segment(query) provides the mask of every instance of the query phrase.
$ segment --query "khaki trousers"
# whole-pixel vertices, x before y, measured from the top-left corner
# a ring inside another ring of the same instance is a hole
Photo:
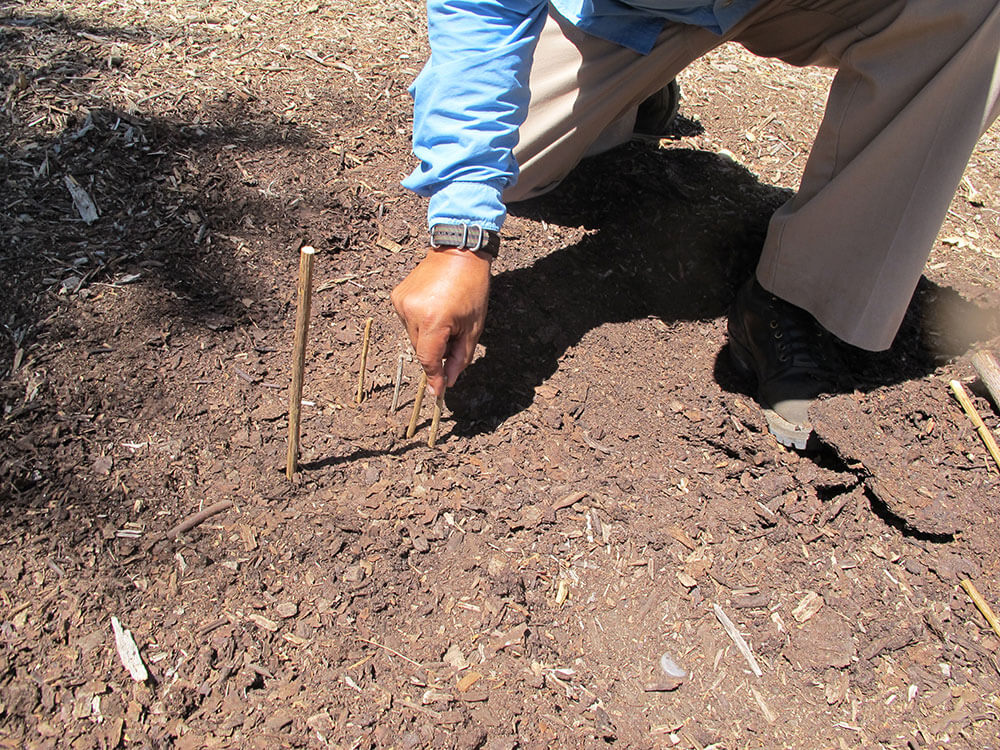
[[[890,347],[975,144],[997,116],[1000,103],[1000,0],[765,0],[724,37],[685,24],[667,24],[651,54],[645,56],[585,34],[551,11],[536,52],[530,77],[531,103],[516,152],[521,171],[518,183],[503,196],[509,203],[537,195],[555,186],[584,157],[622,143],[630,137],[637,104],[664,85],[691,62],[725,41],[735,40],[756,54],[777,58],[794,65],[823,65],[837,68],[822,124],[810,153],[798,193],[773,215],[756,275],[764,288],[812,313],[823,326],[845,342],[873,351]]]

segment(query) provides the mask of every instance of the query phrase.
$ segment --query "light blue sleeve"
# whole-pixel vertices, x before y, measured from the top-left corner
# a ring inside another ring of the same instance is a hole
[[[431,56],[410,91],[414,99],[413,151],[421,163],[403,182],[403,186],[429,199],[428,223],[478,223],[488,229],[499,230],[507,213],[500,194],[517,180],[517,165],[512,153],[528,108],[528,78],[532,55],[547,12],[546,0],[427,0]]]

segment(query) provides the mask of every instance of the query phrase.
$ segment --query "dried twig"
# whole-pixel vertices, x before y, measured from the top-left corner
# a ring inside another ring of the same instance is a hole
[[[428,443],[428,447],[433,448],[436,444],[439,426],[444,400],[444,393],[442,392],[436,397]]]
[[[426,372],[423,372],[419,383],[410,420],[406,434],[406,438],[412,438],[415,433],[425,390],[427,382],[427,377]]]
[[[1000,409],[1000,367],[994,357],[990,352],[984,350],[976,352],[972,358],[972,363],[978,374],[989,392],[995,406]]]
[[[169,530],[164,536],[172,539],[192,529],[212,517],[226,510],[234,505],[233,501],[230,499],[217,502],[201,511],[190,516]]]
[[[758,677],[762,677],[762,672],[752,652],[734,624],[728,617],[718,604],[713,603],[713,609],[717,618],[749,665],[754,674]]]
[[[364,384],[367,361],[370,345],[370,337],[373,318],[368,318],[365,325],[363,338],[361,359],[355,403],[362,403],[364,392]]]
[[[1000,637],[1000,622],[989,604],[982,596],[972,582],[968,579],[962,579],[960,584],[970,597],[975,605],[983,615],[996,635]]]
[[[227,499],[216,503],[186,518],[167,531],[150,536],[144,548],[147,552],[158,543],[166,539],[175,539],[180,535],[194,528],[205,521],[235,505],[233,499]]]
[[[312,273],[315,250],[309,246],[301,247],[298,287],[298,305],[292,366],[292,381],[290,390],[289,413],[289,435],[286,462],[286,477],[291,481],[297,467],[300,431],[302,391],[305,351],[311,303],[312,281]]]
[[[1000,471],[1000,450],[994,437],[979,415],[960,382],[956,380],[950,380],[950,386],[952,391],[971,421],[997,466]]]

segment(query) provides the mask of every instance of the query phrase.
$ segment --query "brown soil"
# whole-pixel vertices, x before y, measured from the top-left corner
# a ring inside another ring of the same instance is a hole
[[[4,525],[0,599],[0,745],[14,747],[654,748],[999,747],[1000,643],[958,582],[968,577],[993,604],[999,602],[997,471],[946,386],[962,378],[991,429],[1000,423],[967,361],[970,350],[998,345],[1000,130],[982,139],[894,348],[880,355],[847,352],[856,389],[816,419],[825,447],[807,457],[781,448],[767,435],[748,388],[727,361],[726,304],[753,266],[770,213],[793,189],[819,118],[829,73],[787,69],[728,46],[687,70],[677,138],[625,148],[584,163],[557,193],[516,209],[498,265],[481,355],[449,395],[438,449],[426,448],[429,404],[416,439],[402,438],[419,372],[407,361],[400,408],[391,413],[394,371],[407,343],[387,298],[419,253],[424,207],[397,184],[410,167],[408,86],[427,52],[416,2],[296,4],[194,0],[68,5],[42,0],[0,6],[0,249],[0,389],[0,496]],[[306,370],[302,469],[292,484],[283,475],[297,252],[304,241],[319,249]],[[111,616],[131,631],[150,676],[134,682],[115,650]],[[362,330],[374,318],[366,400],[353,404]],[[200,510],[229,499],[234,504],[174,539],[165,532]],[[720,624],[716,607],[733,621],[757,661],[759,677]],[[101,214],[86,224],[66,185],[72,176]],[[667,653],[688,675],[669,680],[658,664]]]

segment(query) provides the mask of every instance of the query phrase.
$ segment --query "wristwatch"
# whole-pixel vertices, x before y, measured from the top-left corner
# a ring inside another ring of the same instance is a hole
[[[477,224],[449,224],[437,223],[430,228],[430,246],[435,247],[450,247],[484,252],[494,258],[498,255],[500,243],[500,233],[485,228]]]

